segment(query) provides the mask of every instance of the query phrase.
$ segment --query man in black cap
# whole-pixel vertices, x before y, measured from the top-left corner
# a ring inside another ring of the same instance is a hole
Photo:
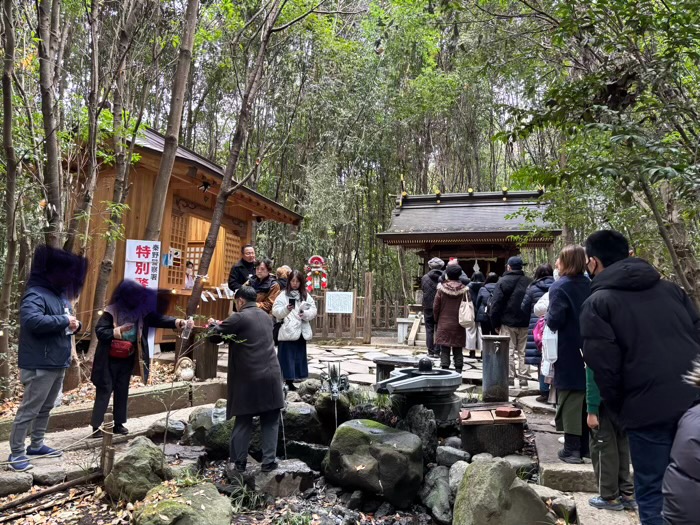
[[[525,353],[528,333],[529,319],[529,314],[522,311],[521,304],[531,279],[524,275],[523,268],[523,260],[516,255],[508,259],[505,272],[495,287],[489,308],[489,315],[493,328],[499,330],[499,335],[508,335],[510,339],[510,377],[519,377],[521,387],[527,387],[528,367],[525,363]]]

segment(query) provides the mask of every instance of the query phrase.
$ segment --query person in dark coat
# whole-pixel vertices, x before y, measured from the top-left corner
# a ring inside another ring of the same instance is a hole
[[[496,333],[492,326],[488,312],[488,306],[489,302],[493,296],[499,277],[495,272],[490,272],[487,276],[484,284],[480,289],[476,298],[475,311],[476,320],[478,327],[478,337],[481,338],[481,335],[493,335]]]
[[[81,324],[75,316],[71,304],[78,296],[84,283],[87,267],[87,260],[66,251],[40,245],[34,253],[30,277],[20,304],[20,328],[18,350],[19,377],[24,389],[23,397],[14,419],[11,431],[9,465],[14,471],[25,471],[34,468],[29,459],[34,456],[60,457],[63,452],[44,445],[44,438],[50,414],[62,389],[66,369],[70,367],[72,359],[73,334],[81,330]],[[26,438],[29,433],[31,437],[30,447],[26,448]]]
[[[582,341],[579,319],[583,303],[590,296],[590,280],[585,276],[586,256],[582,246],[568,245],[563,248],[555,264],[561,277],[549,288],[549,306],[546,316],[547,326],[558,334],[557,360],[554,366],[554,385],[557,390],[558,404],[555,421],[558,431],[563,431],[565,440],[564,447],[559,453],[559,458],[566,463],[583,463],[582,457],[589,455],[587,416],[585,408],[586,380],[585,367],[581,351]]]
[[[629,244],[622,234],[609,230],[603,230],[590,235],[585,244],[588,258],[587,267],[593,279],[591,296],[584,306],[581,318],[584,360],[593,371],[604,402],[622,423],[627,432],[634,473],[635,491],[642,525],[662,525],[662,488],[663,477],[668,465],[678,422],[697,397],[697,391],[679,379],[691,369],[693,360],[700,354],[700,317],[694,304],[685,292],[674,283],[662,279],[657,271],[646,261],[629,256]]]
[[[700,523],[700,400],[680,418],[670,457],[671,461],[664,475],[662,490],[664,498],[663,507],[663,517],[668,525],[696,525]],[[687,375],[686,382],[700,389],[700,360],[696,360],[693,371]]]
[[[238,311],[220,323],[209,319],[213,335],[209,339],[216,345],[223,340],[222,336],[232,336],[229,342],[228,371],[227,419],[236,418],[230,446],[230,460],[239,472],[245,472],[254,416],[259,416],[262,430],[262,470],[268,472],[277,469],[276,454],[280,411],[284,406],[282,373],[275,351],[272,332],[272,318],[256,305],[257,292],[249,286],[242,286],[236,296]]]
[[[441,368],[449,369],[451,352],[453,356],[455,371],[461,373],[463,368],[463,349],[466,343],[466,331],[459,323],[459,311],[461,303],[468,292],[468,288],[458,280],[462,270],[458,265],[448,265],[446,272],[448,280],[439,284],[435,298],[433,309],[437,327],[435,338],[435,344],[441,348]]]
[[[147,383],[150,358],[148,343],[148,333],[150,328],[184,329],[188,324],[192,328],[193,322],[164,315],[167,304],[159,300],[157,291],[145,288],[135,281],[126,279],[117,286],[108,305],[95,326],[95,332],[98,342],[90,378],[96,389],[91,419],[94,439],[102,436],[100,429],[111,397],[113,397],[114,433],[124,435],[129,433],[124,425],[127,420],[127,408],[131,375],[140,375],[145,385]],[[110,348],[114,340],[131,342],[132,346],[131,354],[126,357],[116,357],[111,355]],[[167,297],[164,292],[160,297]]]
[[[492,326],[502,335],[510,336],[509,356],[510,378],[519,378],[521,387],[527,387],[527,381],[529,377],[529,368],[525,363],[525,353],[530,315],[523,312],[521,307],[527,288],[532,280],[523,273],[523,260],[519,257],[515,256],[509,258],[507,262],[506,271],[499,281],[494,291],[489,314]]]
[[[435,321],[433,313],[433,304],[437,290],[438,282],[443,273],[444,262],[440,259],[436,257],[428,261],[429,272],[422,277],[421,281],[421,285],[423,296],[422,303],[426,333],[426,344],[429,356],[439,356],[440,352],[439,348],[436,349],[434,343],[434,337]]]
[[[546,403],[549,395],[549,385],[545,383],[545,379],[541,372],[541,364],[542,358],[540,350],[536,347],[533,331],[540,317],[534,314],[534,307],[542,296],[549,291],[549,289],[554,282],[553,271],[551,264],[542,264],[536,270],[534,276],[534,281],[528,287],[524,298],[521,307],[524,313],[529,313],[530,319],[525,355],[525,364],[537,366],[540,386],[540,395],[536,398],[538,402]]]
[[[241,250],[242,258],[231,268],[228,280],[228,286],[231,291],[235,292],[249,280],[253,278],[255,274],[255,267],[256,257],[255,248],[249,244],[242,247]]]

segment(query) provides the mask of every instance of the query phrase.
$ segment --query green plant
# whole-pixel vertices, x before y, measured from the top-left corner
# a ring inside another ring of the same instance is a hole
[[[282,516],[280,521],[277,522],[281,525],[311,525],[313,522],[312,516],[310,514],[306,513],[295,515],[288,513]]]
[[[265,505],[265,496],[261,493],[254,491],[244,484],[239,484],[233,491],[230,497],[232,507],[235,514],[253,511],[260,509]]]
[[[194,472],[190,469],[186,468],[179,473],[175,480],[177,487],[190,487],[198,485],[205,481],[205,478],[198,473]]]

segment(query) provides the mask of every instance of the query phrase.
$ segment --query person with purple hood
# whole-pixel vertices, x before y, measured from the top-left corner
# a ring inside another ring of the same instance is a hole
[[[64,453],[43,444],[50,413],[62,389],[66,369],[70,367],[74,334],[80,330],[81,326],[72,309],[72,303],[78,296],[84,283],[87,270],[87,260],[70,252],[41,245],[34,252],[31,273],[20,306],[20,329],[18,349],[18,364],[20,371],[20,379],[24,387],[24,394],[13,423],[10,438],[11,453],[8,459],[11,468],[16,471],[25,471],[33,468],[29,458],[40,456],[59,457]],[[28,433],[31,437],[30,448],[25,448]]]

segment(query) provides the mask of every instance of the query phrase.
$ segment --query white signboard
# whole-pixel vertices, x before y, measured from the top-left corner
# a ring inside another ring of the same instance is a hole
[[[326,292],[326,312],[330,314],[352,314],[354,305],[354,296],[353,292]]]
[[[126,242],[126,257],[124,278],[133,280],[145,287],[151,289],[158,289],[159,281],[159,274],[161,251],[161,245],[160,241],[150,241],[134,240],[128,239]],[[147,337],[150,357],[152,358],[154,354],[155,342],[155,329],[150,329]]]

